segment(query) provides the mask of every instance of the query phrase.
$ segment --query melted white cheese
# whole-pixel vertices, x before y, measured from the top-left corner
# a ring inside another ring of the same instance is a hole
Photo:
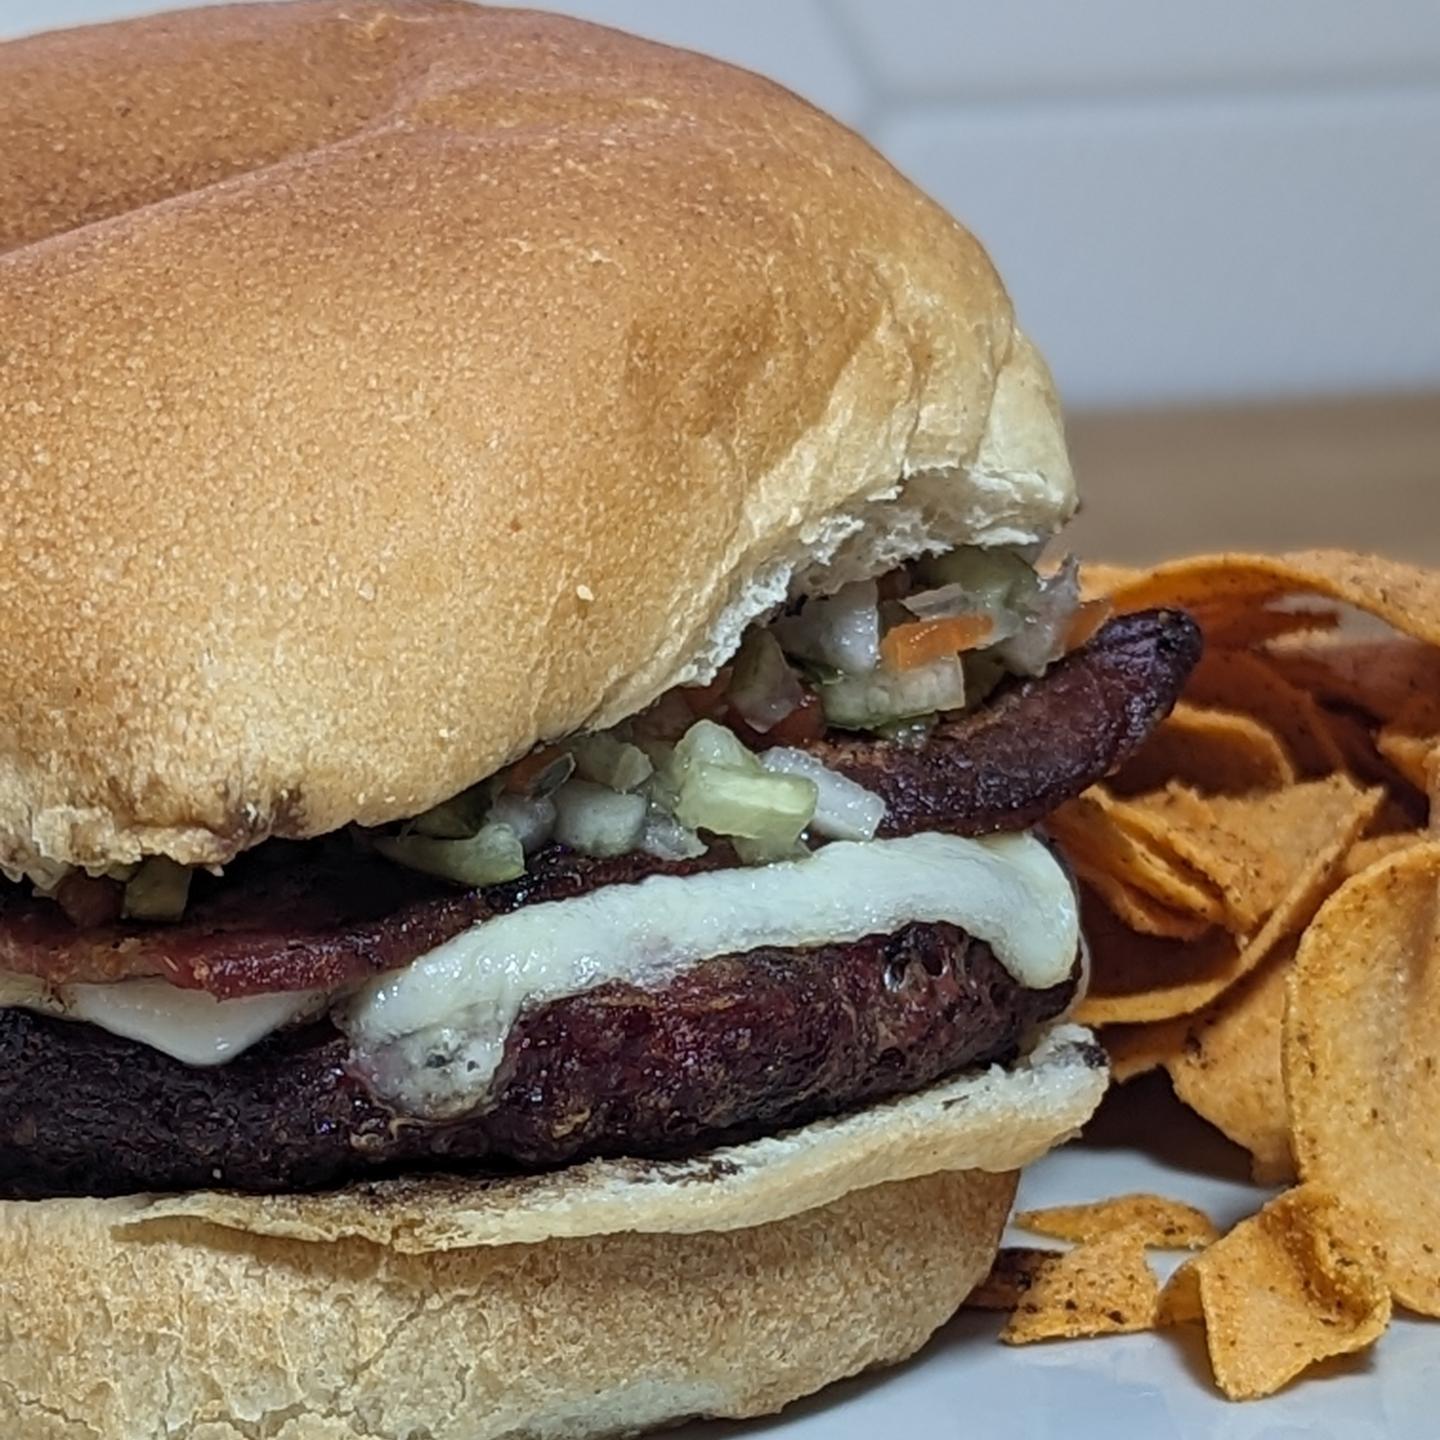
[[[1027,835],[971,840],[936,833],[888,841],[830,844],[808,860],[710,872],[687,877],[657,876],[636,884],[607,887],[580,898],[532,905],[473,927],[399,971],[372,982],[336,1014],[353,1042],[356,1060],[375,1089],[410,1113],[440,1118],[480,1105],[500,1062],[507,1036],[522,1010],[614,981],[653,986],[706,959],[765,946],[795,948],[889,934],[912,922],[948,922],[987,942],[1020,984],[1039,989],[1063,981],[1075,961],[1079,932],[1075,895],[1066,874],[1041,842]]]
[[[0,976],[0,1005],[17,1006],[94,1025],[116,1035],[135,1040],[193,1067],[222,1065],[325,1001],[323,992],[287,992],[221,1001],[202,991],[180,989],[161,979],[135,979],[112,984],[72,984],[52,988],[27,977]]]

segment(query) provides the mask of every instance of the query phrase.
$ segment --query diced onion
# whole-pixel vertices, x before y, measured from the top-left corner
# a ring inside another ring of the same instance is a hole
[[[1080,598],[1078,564],[1069,556],[1057,572],[1047,577],[1038,578],[1021,611],[1021,623],[1017,632],[996,649],[996,654],[1010,672],[1037,676],[1064,653],[1066,635]]]
[[[531,798],[512,794],[501,794],[495,801],[490,812],[490,819],[510,828],[519,839],[523,850],[528,856],[550,840],[556,823],[557,809],[554,800],[548,797]]]
[[[155,921],[176,921],[182,918],[186,907],[191,876],[191,870],[166,856],[151,856],[144,860],[125,886],[121,913],[127,918]]]
[[[557,812],[554,834],[556,840],[584,854],[601,857],[617,856],[636,849],[644,829],[648,805],[643,795],[620,793],[587,781],[571,780],[553,795]]]
[[[697,858],[706,853],[707,846],[694,831],[689,829],[664,810],[652,804],[647,814],[639,848],[661,860],[680,861]]]
[[[670,769],[677,782],[682,782],[693,765],[706,764],[758,771],[758,761],[733,731],[712,721],[700,720],[693,724],[675,746],[670,759]]]
[[[832,597],[806,600],[797,614],[777,620],[772,628],[782,647],[790,654],[853,674],[862,674],[875,669],[879,662],[880,622],[877,585],[872,580],[848,584]]]
[[[751,628],[736,658],[728,696],[731,706],[752,730],[764,734],[799,707],[804,699],[804,690],[786,660],[780,643],[765,629]]]
[[[873,839],[886,813],[886,806],[882,798],[855,782],[837,773],[803,750],[781,747],[769,749],[761,758],[761,763],[767,771],[801,776],[814,782],[817,789],[816,808],[809,827],[814,831],[831,839],[866,841]]]

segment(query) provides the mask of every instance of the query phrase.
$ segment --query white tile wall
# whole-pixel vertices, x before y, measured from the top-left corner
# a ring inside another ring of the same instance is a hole
[[[1440,72],[1440,5],[1428,0],[1127,0],[831,0],[882,94],[902,103],[919,98],[958,100],[1169,92],[1188,89],[1264,88],[1434,80]]]
[[[1050,355],[1068,400],[1081,405],[1440,385],[1440,0],[903,0],[555,0],[552,7],[721,55],[769,73],[865,130],[902,167],[978,230],[1010,282],[1025,322]],[[159,7],[144,0],[0,0],[0,35]]]

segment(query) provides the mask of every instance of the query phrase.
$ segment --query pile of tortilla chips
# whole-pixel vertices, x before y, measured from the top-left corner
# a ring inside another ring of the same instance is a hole
[[[1206,653],[1175,712],[1124,770],[1062,809],[1051,828],[1081,880],[1093,980],[1079,1017],[1098,1028],[1119,1082],[1163,1066],[1180,1100],[1250,1152],[1257,1181],[1299,1183],[1190,1260],[1156,1299],[1146,1282],[1142,1248],[1167,1243],[1137,1221],[1136,1196],[1111,1208],[1092,1232],[1041,1231],[1080,1241],[1075,1250],[1011,1255],[1011,1342],[1201,1321],[1219,1388],[1234,1399],[1270,1394],[1316,1361],[1370,1345],[1388,1324],[1392,1302],[1423,1315],[1440,1316],[1440,575],[1374,557],[1320,550],[1279,556],[1224,555],[1172,562],[1147,573],[1094,566],[1086,589],[1123,612],[1158,606],[1187,608],[1206,632]],[[1071,1281],[1093,1289],[1078,1319]],[[1093,1276],[1110,1266],[1114,1305]]]

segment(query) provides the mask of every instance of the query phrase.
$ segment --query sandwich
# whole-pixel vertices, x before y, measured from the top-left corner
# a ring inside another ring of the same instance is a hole
[[[1104,1055],[1068,1016],[1085,982],[1074,886],[1043,832],[1046,813],[1122,763],[1171,707],[1200,651],[1196,626],[1171,609],[1111,617],[1053,541],[1076,504],[1052,382],[980,244],[856,136],[772,83],[719,63],[569,20],[440,0],[306,0],[208,10],[41,36],[0,46],[0,484],[0,622],[0,1430],[28,1437],[586,1436],[634,1431],[693,1415],[750,1416],[918,1348],[988,1270],[1021,1167],[1079,1128],[1105,1087]]]

